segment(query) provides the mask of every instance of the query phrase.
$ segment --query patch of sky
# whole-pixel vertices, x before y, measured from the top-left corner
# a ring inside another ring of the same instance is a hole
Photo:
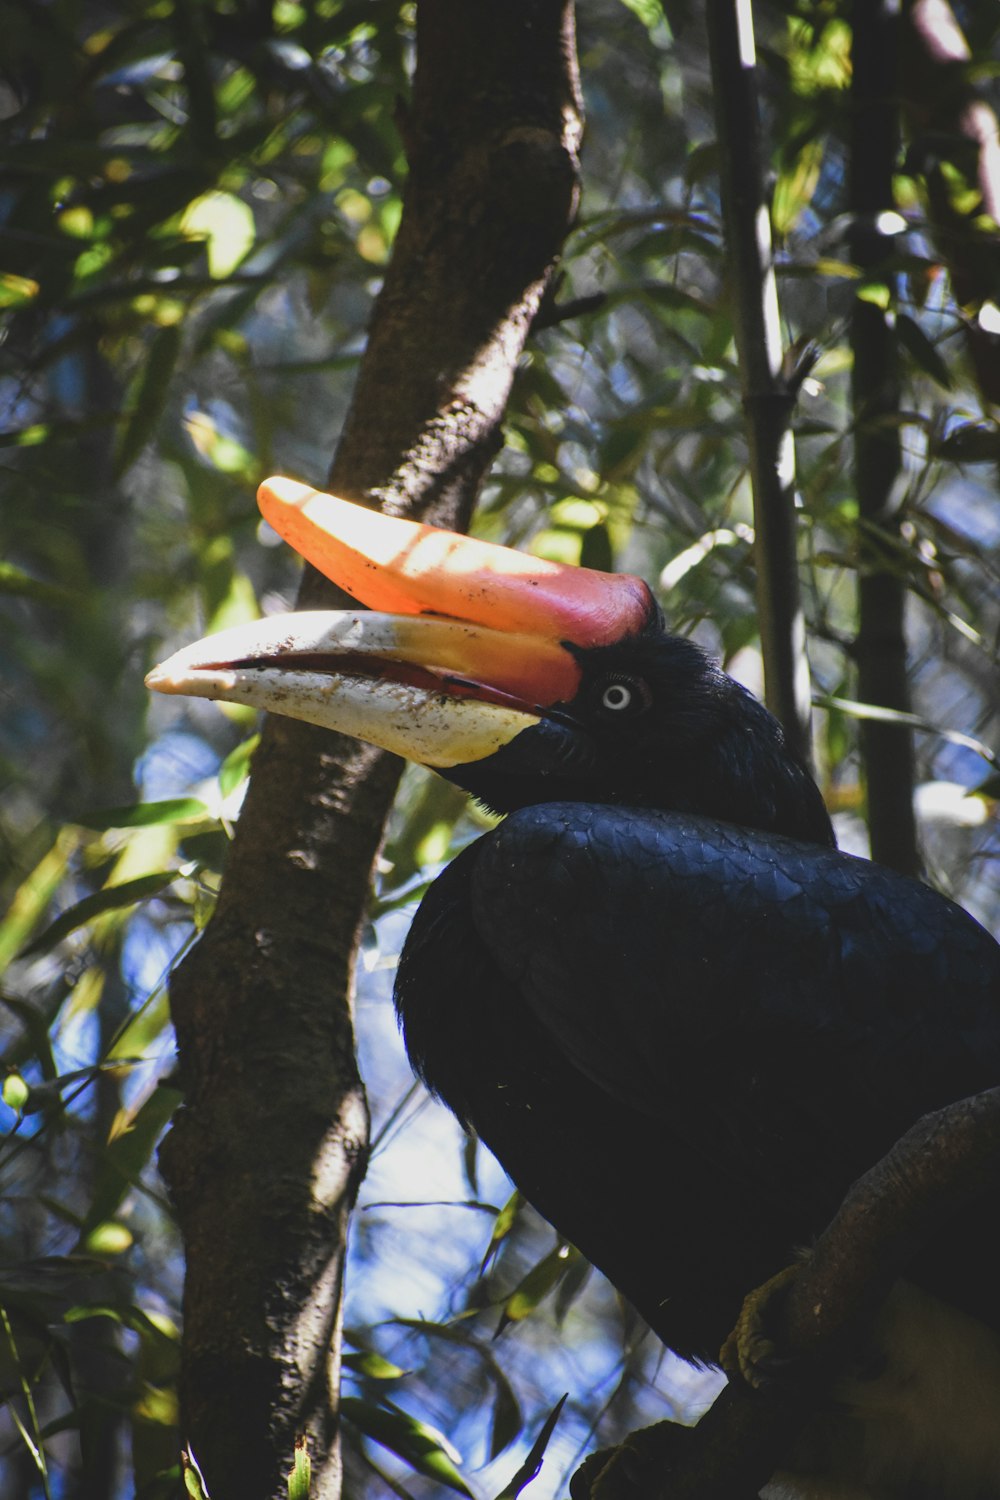
[[[193,786],[216,773],[220,763],[219,755],[207,742],[195,734],[182,730],[169,730],[156,738],[136,764],[134,773],[136,784],[143,800],[154,801],[190,794]]]

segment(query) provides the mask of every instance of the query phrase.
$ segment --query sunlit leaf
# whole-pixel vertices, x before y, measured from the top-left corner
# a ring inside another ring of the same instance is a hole
[[[809,142],[800,150],[791,166],[780,173],[774,191],[772,203],[772,217],[776,233],[782,237],[790,235],[801,215],[810,204],[819,183],[824,153],[824,143],[820,138]]]
[[[569,1245],[561,1244],[550,1252],[528,1272],[504,1303],[501,1328],[510,1322],[519,1321],[531,1315],[579,1259],[579,1253]]]
[[[288,1500],[309,1500],[311,1477],[311,1465],[305,1438],[298,1438],[296,1442],[292,1469],[288,1477]]]
[[[358,1397],[344,1396],[341,1400],[341,1414],[356,1426],[360,1432],[392,1451],[414,1470],[463,1495],[472,1497],[472,1493],[456,1467],[461,1460],[446,1438],[434,1428],[396,1407],[378,1405]]]
[[[405,1376],[407,1372],[373,1350],[346,1352],[342,1357],[342,1363],[345,1368],[365,1378],[380,1381],[388,1381],[397,1380]]]
[[[136,1013],[129,1016],[127,1024],[108,1053],[108,1062],[121,1061],[135,1055],[146,1055],[171,1024],[167,991],[165,985],[155,991]]]
[[[162,1082],[148,1096],[123,1130],[105,1146],[99,1158],[89,1206],[82,1227],[83,1241],[99,1225],[112,1218],[148,1162],[163,1130],[182,1099],[181,1091]]]
[[[834,706],[855,719],[905,725],[928,734],[938,736],[948,742],[973,751],[993,765],[999,757],[987,744],[971,735],[932,723],[916,714],[873,704],[832,696],[820,695],[815,700],[819,707]]]
[[[249,736],[233,749],[221,764],[218,775],[220,790],[224,799],[228,798],[248,775],[252,759],[260,741],[260,735],[256,733]]]
[[[141,1424],[150,1424],[171,1429],[177,1429],[179,1414],[179,1403],[176,1389],[159,1387],[146,1383],[143,1388],[141,1396],[132,1409],[133,1420]]]
[[[224,279],[232,273],[253,247],[256,237],[256,228],[252,210],[231,192],[211,191],[194,200],[181,217],[181,231],[191,238],[205,240],[210,275],[216,279]]]
[[[80,835],[74,831],[64,829],[58,836],[52,847],[18,889],[5,916],[0,924],[0,971],[4,968],[21,948],[28,936],[45,912],[66,874],[70,861],[80,842]]]
[[[212,613],[206,627],[208,633],[213,633],[255,620],[259,614],[259,608],[252,584],[244,574],[235,572],[229,576],[227,589]]]
[[[42,604],[55,605],[66,605],[74,599],[73,593],[67,589],[35,578],[16,565],[0,559],[0,593],[28,598]]]
[[[21,951],[21,957],[27,957],[53,947],[72,932],[89,923],[105,912],[129,907],[160,893],[172,884],[178,877],[177,870],[167,870],[149,874],[114,885],[108,886],[83,898],[64,911]]]
[[[877,281],[869,281],[858,288],[855,294],[859,300],[877,307],[883,310],[888,310],[892,300],[892,293],[890,288],[886,283]]]
[[[519,1191],[515,1189],[496,1217],[488,1245],[480,1267],[480,1275],[484,1275],[504,1241],[510,1233],[518,1215],[524,1206],[525,1200]]]
[[[183,797],[121,806],[78,815],[75,821],[81,826],[100,831],[116,828],[136,828],[179,823],[198,822],[210,817],[208,806],[198,799],[190,797]]]
[[[658,28],[663,28],[664,22],[664,14],[660,0],[622,0],[623,4],[634,13],[651,34]]]
[[[0,308],[10,308],[19,307],[31,302],[39,294],[40,286],[36,280],[7,272],[0,274]]]
[[[185,1490],[192,1500],[212,1500],[205,1484],[200,1468],[194,1455],[190,1448],[186,1447],[181,1452],[181,1466]]]
[[[103,1257],[123,1254],[133,1246],[134,1236],[127,1226],[114,1220],[107,1220],[96,1225],[84,1235],[81,1241],[81,1248],[87,1253]]]

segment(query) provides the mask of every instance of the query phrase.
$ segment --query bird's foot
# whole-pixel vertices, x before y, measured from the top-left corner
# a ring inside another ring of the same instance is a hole
[[[729,1378],[739,1377],[751,1388],[759,1390],[779,1383],[800,1369],[801,1360],[782,1354],[775,1330],[779,1322],[778,1311],[792,1282],[799,1275],[800,1265],[794,1264],[785,1268],[746,1296],[735,1327],[722,1347],[719,1361]]]
[[[571,1500],[638,1500],[660,1491],[673,1463],[678,1461],[692,1430],[673,1421],[664,1421],[633,1432],[619,1445],[595,1451],[587,1457],[571,1478],[569,1486]]]

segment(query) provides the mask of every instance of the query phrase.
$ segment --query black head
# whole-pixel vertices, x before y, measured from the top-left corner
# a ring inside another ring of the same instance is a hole
[[[789,752],[781,727],[769,711],[693,642],[655,630],[612,645],[587,649],[571,648],[582,672],[582,684],[571,702],[553,705],[536,726],[522,732],[488,760],[458,766],[444,773],[497,813],[549,801],[578,800],[694,813],[832,846],[833,832],[819,791],[807,770]]]

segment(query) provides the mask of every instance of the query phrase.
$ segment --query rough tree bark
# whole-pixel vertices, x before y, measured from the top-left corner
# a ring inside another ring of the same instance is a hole
[[[859,509],[858,631],[855,646],[860,701],[904,714],[910,713],[905,624],[906,582],[901,553],[898,481],[901,465],[899,420],[900,394],[897,349],[889,314],[895,278],[890,268],[894,242],[881,219],[894,206],[893,181],[899,148],[897,91],[899,15],[891,0],[854,0],[853,17],[850,159],[851,248],[871,297],[855,297],[851,320],[855,484]],[[913,803],[915,773],[912,731],[907,723],[865,719],[860,724],[872,858],[907,874],[919,874],[921,868]]]
[[[395,758],[307,726],[277,719],[266,726],[215,917],[175,976],[171,993],[186,1099],[160,1155],[183,1232],[187,1260],[181,1422],[215,1500],[252,1500],[281,1494],[296,1437],[306,1434],[313,1464],[312,1500],[329,1500],[340,1491],[337,1433],[338,1325],[346,1218],[364,1170],[368,1114],[354,1056],[350,990],[357,939],[382,826],[400,768]],[[469,5],[467,0],[420,0],[417,16],[417,71],[403,126],[410,167],[402,222],[330,481],[340,493],[457,527],[467,523],[478,484],[499,444],[499,425],[519,354],[576,207],[581,117],[570,0],[509,0],[503,5]],[[334,588],[313,574],[305,579],[299,603],[313,607],[337,603]]]
[[[796,395],[784,373],[768,204],[764,190],[751,9],[740,0],[708,0],[706,13],[719,153],[720,183],[731,290],[732,315],[739,358],[754,505],[757,598],[767,705],[783,725],[789,745],[805,764],[811,763],[811,692],[796,554],[795,459],[791,420]]]

